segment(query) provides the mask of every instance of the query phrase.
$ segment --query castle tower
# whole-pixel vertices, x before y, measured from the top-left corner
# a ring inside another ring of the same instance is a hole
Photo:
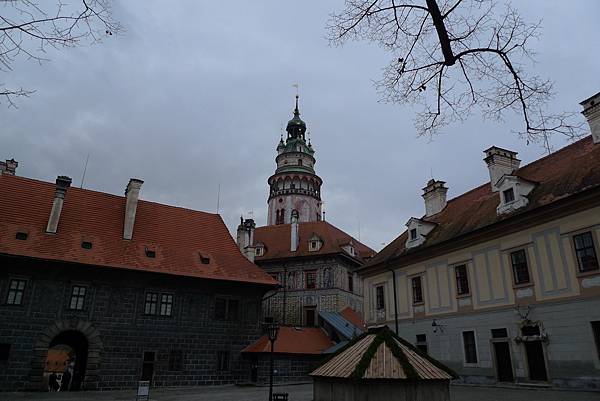
[[[286,224],[291,223],[292,211],[297,210],[299,222],[321,221],[321,209],[322,205],[320,196],[322,181],[320,177],[316,175],[314,168],[315,163],[314,152],[310,139],[306,140],[306,124],[300,117],[298,106],[298,95],[296,95],[296,104],[293,117],[287,124],[287,139],[282,137],[277,147],[276,168],[275,174],[268,178],[270,190],[268,201],[268,218],[267,225]]]

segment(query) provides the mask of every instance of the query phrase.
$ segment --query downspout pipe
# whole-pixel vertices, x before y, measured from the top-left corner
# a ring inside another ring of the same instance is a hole
[[[387,259],[386,261],[386,268],[392,273],[393,285],[394,312],[395,330],[396,335],[399,335],[398,312],[397,303],[397,291],[396,276],[395,271],[394,269],[389,267],[389,263]]]

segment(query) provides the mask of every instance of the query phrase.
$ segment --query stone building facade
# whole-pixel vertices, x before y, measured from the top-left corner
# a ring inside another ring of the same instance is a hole
[[[250,362],[240,356],[241,350],[261,336],[261,298],[276,284],[271,278],[241,255],[219,216],[138,200],[140,180],[135,180],[136,191],[130,185],[125,197],[69,187],[67,177],[59,177],[56,185],[2,173],[0,180],[0,260],[0,391],[47,389],[46,359],[49,351],[58,347],[69,350],[74,357],[69,363],[71,378],[68,389],[102,390],[132,388],[141,380],[151,380],[153,386],[215,385],[250,381]]]
[[[424,189],[426,215],[408,220],[407,230],[377,255],[359,272],[364,281],[366,321],[372,325],[384,323],[397,328],[399,334],[458,372],[462,381],[472,383],[516,382],[579,388],[600,389],[600,142],[597,123],[600,107],[600,93],[582,103],[593,134],[522,168],[515,152],[495,147],[485,150],[485,160],[491,181],[446,202],[444,182],[431,180]]]

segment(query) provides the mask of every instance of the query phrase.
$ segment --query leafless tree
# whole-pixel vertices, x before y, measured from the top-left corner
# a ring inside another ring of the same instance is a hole
[[[573,139],[582,134],[582,123],[571,123],[574,113],[554,114],[547,112],[549,102],[554,95],[552,82],[535,75],[534,57],[530,42],[538,38],[540,23],[528,24],[509,3],[499,6],[492,0],[346,0],[344,9],[339,13],[332,14],[329,23],[329,39],[333,44],[341,45],[350,39],[372,41],[393,54],[393,60],[383,71],[383,77],[375,84],[384,101],[405,104],[416,104],[422,107],[416,118],[416,127],[419,135],[433,135],[442,127],[457,121],[462,121],[475,110],[479,110],[486,118],[502,121],[507,112],[516,112],[523,116],[524,125],[518,132],[529,141],[541,142],[548,148],[548,137],[556,132]]]
[[[113,20],[110,6],[111,0],[73,0],[73,4],[68,3],[57,0],[53,2],[49,0],[40,3],[30,0],[0,0],[0,73],[5,76],[12,70],[15,62],[20,58],[40,63],[47,61],[46,54],[47,47],[55,48],[74,47],[85,41],[91,43],[100,41],[104,36],[118,33],[121,29],[119,23]],[[9,106],[14,106],[15,98],[32,94],[33,90],[22,88],[9,88],[0,79],[0,101],[4,100]]]

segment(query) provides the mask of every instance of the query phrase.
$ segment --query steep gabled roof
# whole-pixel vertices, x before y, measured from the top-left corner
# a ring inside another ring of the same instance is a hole
[[[138,204],[132,240],[123,240],[123,225],[126,199],[122,196],[71,187],[67,191],[56,235],[45,232],[54,197],[55,184],[16,176],[0,175],[0,254],[11,255],[107,267],[169,274],[174,275],[272,285],[277,283],[259,267],[249,262],[240,252],[219,215],[197,211],[140,200]],[[19,240],[15,238],[17,232],[27,232],[27,240]],[[155,258],[146,257],[145,248],[155,250]],[[82,249],[81,241],[92,242],[92,249]],[[200,255],[207,259],[202,263]]]
[[[277,338],[274,344],[274,353],[291,354],[319,355],[325,350],[331,347],[333,343],[322,329],[313,327],[297,327],[281,326]],[[266,353],[270,352],[270,342],[267,336],[263,335],[255,342],[241,351],[244,353]]]
[[[348,234],[329,223],[325,221],[320,221],[316,222],[307,222],[299,223],[299,242],[297,252],[290,252],[290,246],[291,224],[287,224],[266,226],[256,228],[254,236],[256,243],[263,243],[265,247],[265,251],[263,255],[255,259],[257,262],[269,260],[301,256],[311,256],[335,254],[342,254],[355,259],[359,262],[363,262],[368,258],[376,254],[372,249],[358,241]],[[322,247],[317,251],[309,251],[309,239],[315,235],[322,240]],[[351,241],[357,255],[353,257],[344,250],[343,246],[349,244]]]
[[[310,375],[316,377],[336,378],[360,380],[376,379],[417,381],[430,380],[450,380],[457,377],[453,371],[441,363],[422,352],[406,341],[394,334],[387,326],[369,329],[366,333],[352,341],[313,371]]]
[[[513,175],[535,183],[535,187],[528,196],[529,204],[516,212],[498,216],[496,210],[501,198],[497,192],[492,192],[490,182],[486,183],[448,201],[447,206],[439,213],[433,216],[421,218],[437,225],[429,235],[423,245],[415,248],[405,249],[407,233],[403,233],[371,259],[365,269],[401,255],[421,251],[430,246],[442,243],[524,213],[528,212],[590,189],[600,187],[600,145],[593,144],[592,137],[588,136],[551,154],[514,171]]]

